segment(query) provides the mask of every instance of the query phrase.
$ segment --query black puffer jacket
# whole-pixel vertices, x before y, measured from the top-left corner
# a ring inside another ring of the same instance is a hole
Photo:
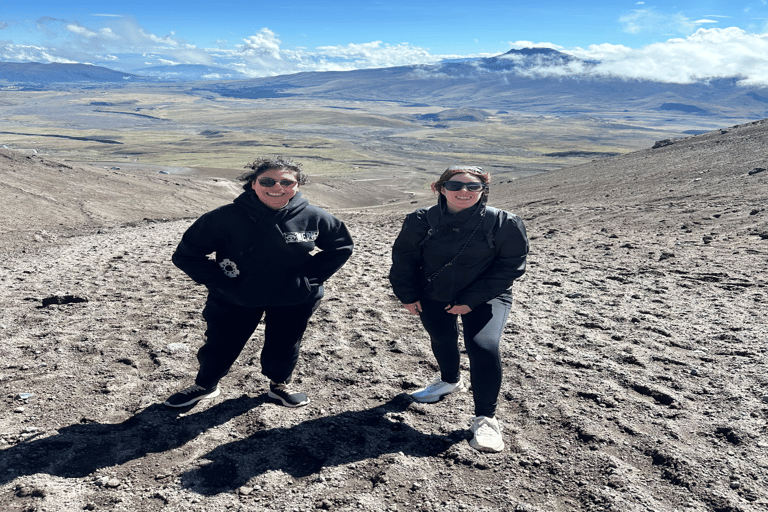
[[[345,225],[323,209],[310,205],[299,192],[281,210],[272,210],[261,203],[253,190],[248,190],[236,198],[233,203],[204,214],[187,229],[172,258],[173,263],[195,281],[208,287],[210,295],[221,300],[247,307],[284,306],[312,302],[322,297],[324,292],[322,284],[346,262],[353,250],[353,242]],[[207,257],[215,252],[215,261]],[[316,247],[321,251],[311,254]]]
[[[437,206],[417,210],[406,217],[402,229],[393,246],[390,279],[395,294],[402,303],[409,304],[424,298],[469,306],[474,309],[481,304],[510,291],[513,281],[524,274],[529,246],[524,224],[517,215],[480,204],[455,214],[446,213],[444,197],[440,196]],[[454,261],[453,258],[466,243],[465,248]]]

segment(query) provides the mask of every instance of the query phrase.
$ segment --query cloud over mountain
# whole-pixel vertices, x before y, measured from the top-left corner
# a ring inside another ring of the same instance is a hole
[[[131,17],[99,15],[96,22],[88,23],[51,17],[38,18],[27,30],[45,34],[45,44],[20,44],[10,39],[0,40],[0,62],[26,62],[89,63],[132,73],[153,66],[192,65],[229,69],[233,75],[255,78],[311,71],[342,71],[435,63],[459,59],[492,57],[491,54],[452,55],[433,53],[427,48],[406,42],[392,44],[377,40],[363,42],[317,46],[313,48],[284,45],[279,33],[266,27],[228,42],[223,40],[215,47],[204,47],[187,41],[182,35],[172,31],[164,35],[154,34]],[[529,66],[524,72],[531,76],[604,76],[682,83],[736,76],[746,85],[768,84],[768,32],[749,32],[740,28],[695,28],[712,25],[715,21],[707,18],[696,20],[664,16],[662,26],[658,14],[650,10],[637,10],[619,19],[626,32],[645,32],[653,25],[676,37],[637,48],[607,43],[568,48],[545,42],[517,41],[508,43],[512,48],[539,47],[555,49],[576,59],[556,63],[546,62],[539,66]],[[4,22],[0,29],[9,28]]]

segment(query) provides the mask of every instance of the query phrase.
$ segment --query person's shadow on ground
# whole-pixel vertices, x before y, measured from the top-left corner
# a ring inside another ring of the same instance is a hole
[[[435,457],[469,436],[466,430],[457,430],[447,435],[424,434],[405,424],[400,414],[413,402],[408,395],[402,393],[381,406],[361,411],[350,411],[306,421],[290,428],[277,428],[257,431],[248,437],[219,446],[201,457],[212,462],[203,466],[192,469],[182,474],[182,484],[200,494],[211,495],[236,489],[256,476],[272,470],[280,470],[298,479],[317,473],[324,467],[335,466],[368,459],[374,459],[384,454],[401,452],[405,455],[419,457]]]
[[[102,424],[85,418],[79,423],[60,428],[56,435],[44,437],[45,433],[21,442],[3,451],[0,460],[0,485],[24,475],[43,473],[66,478],[84,477],[101,468],[119,465],[143,457],[148,454],[168,451],[182,446],[210,428],[224,423],[265,402],[265,397],[250,398],[244,395],[236,399],[224,401],[196,414],[180,417],[181,412],[188,412],[191,408],[172,410],[162,404],[153,404],[121,423],[115,424]]]
[[[424,434],[401,422],[396,413],[404,411],[412,402],[408,395],[402,394],[377,407],[309,420],[290,428],[277,428],[257,431],[247,438],[219,446],[204,456],[210,463],[182,474],[182,484],[202,494],[215,494],[237,488],[255,476],[271,470],[281,470],[295,477],[303,477],[318,472],[321,468],[377,457],[383,454],[400,452],[413,456],[436,456],[467,436],[463,429],[444,436]],[[4,450],[0,459],[0,486],[20,476],[42,473],[65,478],[77,478],[89,475],[98,469],[118,465],[141,458],[148,454],[163,452],[179,448],[210,428],[220,425],[266,402],[266,394],[254,398],[243,396],[218,403],[199,413],[182,416],[160,404],[152,405],[119,424],[105,424],[90,422],[75,424],[59,429],[58,434],[42,438],[32,438]]]

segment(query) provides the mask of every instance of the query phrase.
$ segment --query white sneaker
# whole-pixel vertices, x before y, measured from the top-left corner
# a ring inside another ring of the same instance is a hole
[[[468,442],[472,447],[480,451],[493,452],[501,452],[504,448],[504,443],[501,434],[501,428],[498,422],[495,418],[483,416],[473,418],[473,423],[470,429],[475,436]]]
[[[412,393],[411,396],[415,401],[425,403],[433,403],[439,401],[441,397],[459,390],[460,391],[464,391],[463,377],[455,384],[449,383],[442,381],[439,375],[428,385]]]

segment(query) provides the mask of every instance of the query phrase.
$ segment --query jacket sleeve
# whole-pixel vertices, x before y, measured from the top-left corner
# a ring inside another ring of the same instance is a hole
[[[321,285],[337,271],[342,267],[352,254],[354,245],[351,235],[343,222],[328,214],[320,223],[320,232],[318,237],[315,241],[315,246],[321,250],[312,256],[306,271],[306,276],[310,284]]]
[[[401,230],[393,245],[392,252],[392,264],[389,275],[389,279],[394,293],[403,304],[411,304],[419,300],[421,295],[420,283],[423,264],[422,250],[420,243],[425,237],[429,227],[425,211],[417,210],[406,217]]]
[[[468,287],[457,298],[456,303],[466,305],[473,309],[503,293],[511,287],[513,282],[525,273],[527,256],[529,249],[529,244],[524,224],[518,216],[504,212],[499,225],[494,235],[495,243],[499,244],[496,257],[487,269]]]
[[[217,251],[224,244],[220,238],[221,230],[216,228],[215,211],[203,215],[192,224],[184,234],[172,257],[172,262],[195,282],[210,287],[223,286],[232,280],[225,275],[217,262],[209,258],[208,255]]]

